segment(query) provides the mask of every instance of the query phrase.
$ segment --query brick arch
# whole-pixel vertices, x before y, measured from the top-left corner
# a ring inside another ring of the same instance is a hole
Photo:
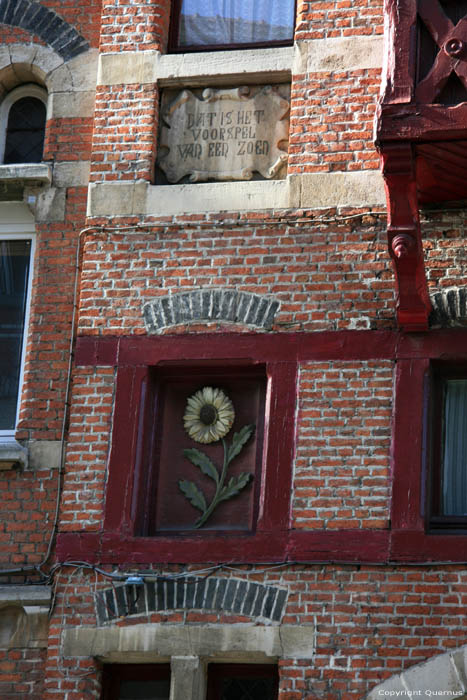
[[[128,585],[124,584],[103,590],[96,595],[96,607],[99,624],[108,623],[126,616],[148,614],[156,612],[187,611],[195,610],[208,612],[229,613],[279,623],[283,617],[287,596],[287,590],[244,580],[213,577],[203,579],[192,577],[187,577],[171,580],[160,577],[153,581],[138,585]]]
[[[381,700],[385,698],[407,698],[411,697],[434,698],[441,696],[463,700],[467,697],[467,645],[456,650],[436,656],[425,662],[415,665],[398,675],[394,675],[376,687],[367,695],[365,700]]]
[[[37,2],[26,0],[0,0],[0,24],[18,27],[34,34],[40,38],[66,61],[88,50],[90,45],[81,34],[55,12]]]
[[[432,312],[430,318],[430,326],[453,327],[467,327],[467,288],[454,288],[434,294],[431,299],[432,305]]]
[[[217,322],[234,323],[266,330],[271,329],[280,304],[276,299],[262,295],[230,289],[221,289],[209,288],[159,297],[155,300],[144,305],[143,312],[147,333],[158,333],[167,328],[182,324],[188,324],[198,322]]]

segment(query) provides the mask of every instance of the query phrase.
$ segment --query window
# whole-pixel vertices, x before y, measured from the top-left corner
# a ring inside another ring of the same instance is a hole
[[[430,527],[441,528],[467,528],[467,368],[441,365],[434,367],[432,391],[432,412],[433,428],[431,444],[432,467],[431,472],[431,508]]]
[[[102,700],[169,700],[170,690],[170,664],[131,664],[125,665],[109,664],[104,666],[103,673],[103,681]]]
[[[13,434],[17,418],[25,346],[24,339],[27,326],[28,306],[30,291],[30,270],[32,238],[22,235],[13,235],[6,237],[0,237],[0,434],[4,435]]]
[[[170,48],[175,51],[204,50],[212,49],[292,44],[293,39],[295,16],[295,0],[175,0],[173,6],[170,41]]]
[[[208,670],[208,685],[207,700],[276,700],[278,696],[278,671],[275,665],[250,665],[228,664],[210,664]]]
[[[0,151],[1,159],[4,164],[33,163],[42,162],[46,117],[47,92],[37,85],[29,84],[12,90],[5,98],[0,109],[1,130],[0,139]]]

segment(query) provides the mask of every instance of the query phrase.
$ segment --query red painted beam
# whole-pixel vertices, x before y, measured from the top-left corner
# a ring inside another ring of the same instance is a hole
[[[385,184],[388,212],[388,246],[395,270],[397,289],[397,316],[399,327],[405,331],[422,331],[428,329],[428,320],[431,309],[425,273],[421,232],[418,209],[417,189],[412,148],[410,144],[400,143],[385,144],[382,148],[382,170]]]

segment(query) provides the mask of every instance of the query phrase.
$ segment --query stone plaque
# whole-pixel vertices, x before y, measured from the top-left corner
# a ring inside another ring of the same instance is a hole
[[[183,90],[162,113],[163,124],[161,131],[160,155],[158,163],[170,183],[176,183],[188,175],[191,182],[201,182],[209,179],[222,180],[249,180],[255,172],[268,179],[285,176],[284,166],[287,161],[289,122],[289,103],[279,92],[279,88],[264,87],[242,87],[231,89],[205,89],[200,97],[190,90]]]

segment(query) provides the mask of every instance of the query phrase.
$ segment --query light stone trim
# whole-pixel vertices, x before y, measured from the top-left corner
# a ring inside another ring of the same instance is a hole
[[[27,443],[27,447],[29,454],[29,469],[59,469],[61,465],[62,451],[62,442],[59,440],[55,441],[51,440],[32,440]]]
[[[7,440],[0,438],[0,471],[7,471],[17,467],[21,467],[25,470],[28,466],[28,450],[23,447],[13,439]]]
[[[187,86],[224,84],[228,82],[255,83],[267,81],[276,82],[290,79],[293,64],[298,61],[297,67],[302,67],[301,52],[293,47],[283,47],[274,49],[240,50],[171,55],[160,53],[156,51],[124,52],[100,55],[97,76],[97,85],[160,83],[164,86]]]
[[[52,180],[52,170],[50,165],[43,163],[28,163],[24,164],[14,164],[0,165],[0,182],[5,183],[17,181],[21,181],[25,185],[46,184],[50,184]]]
[[[280,181],[261,181],[189,184],[165,186],[153,186],[143,182],[133,183],[91,183],[89,187],[87,216],[91,217],[98,216],[127,216],[131,215],[174,216],[186,213],[275,210],[293,208],[364,207],[378,207],[386,205],[382,175],[378,169],[358,172],[312,173],[290,177]]]
[[[47,118],[76,117],[85,117],[93,115],[98,59],[98,49],[91,49],[66,62],[52,48],[38,45],[23,45],[17,43],[0,46],[0,91],[9,92],[21,83],[36,81],[46,87],[49,96],[48,103]]]
[[[383,62],[383,47],[384,41],[383,36],[360,36],[342,37],[330,39],[319,39],[306,42],[307,50],[307,72],[349,72],[357,70],[376,69],[382,68]]]
[[[290,178],[291,186],[290,206],[310,208],[343,207],[361,206],[366,207],[384,206],[386,201],[383,179],[380,170],[364,170],[351,172],[313,173],[309,173]]]
[[[104,662],[113,663],[132,663],[152,661],[165,661],[174,656],[194,656],[223,662],[273,662],[279,658],[312,658],[315,634],[314,626],[257,626],[253,624],[203,625],[142,624],[125,627],[78,627],[66,629],[63,634],[63,656],[68,657],[97,657]]]
[[[83,118],[92,117],[94,113],[95,101],[95,90],[86,90],[88,91],[66,92],[53,92],[49,95],[47,119],[72,118]]]
[[[51,597],[51,588],[47,586],[30,586],[6,585],[0,587],[0,648],[46,648],[48,635],[48,616]]]
[[[170,663],[171,669],[171,677],[170,700],[202,700],[206,694],[206,676],[207,664],[198,657],[194,656],[173,656]]]
[[[57,188],[70,187],[87,187],[89,182],[90,166],[90,161],[59,161],[54,164],[53,171],[53,183]]]
[[[462,700],[462,696],[467,692],[467,646],[463,646],[457,650],[437,656],[424,663],[415,665],[399,675],[394,675],[376,687],[366,696],[366,700],[379,700],[390,697],[409,697],[432,698],[439,694],[445,697],[456,698]]]

